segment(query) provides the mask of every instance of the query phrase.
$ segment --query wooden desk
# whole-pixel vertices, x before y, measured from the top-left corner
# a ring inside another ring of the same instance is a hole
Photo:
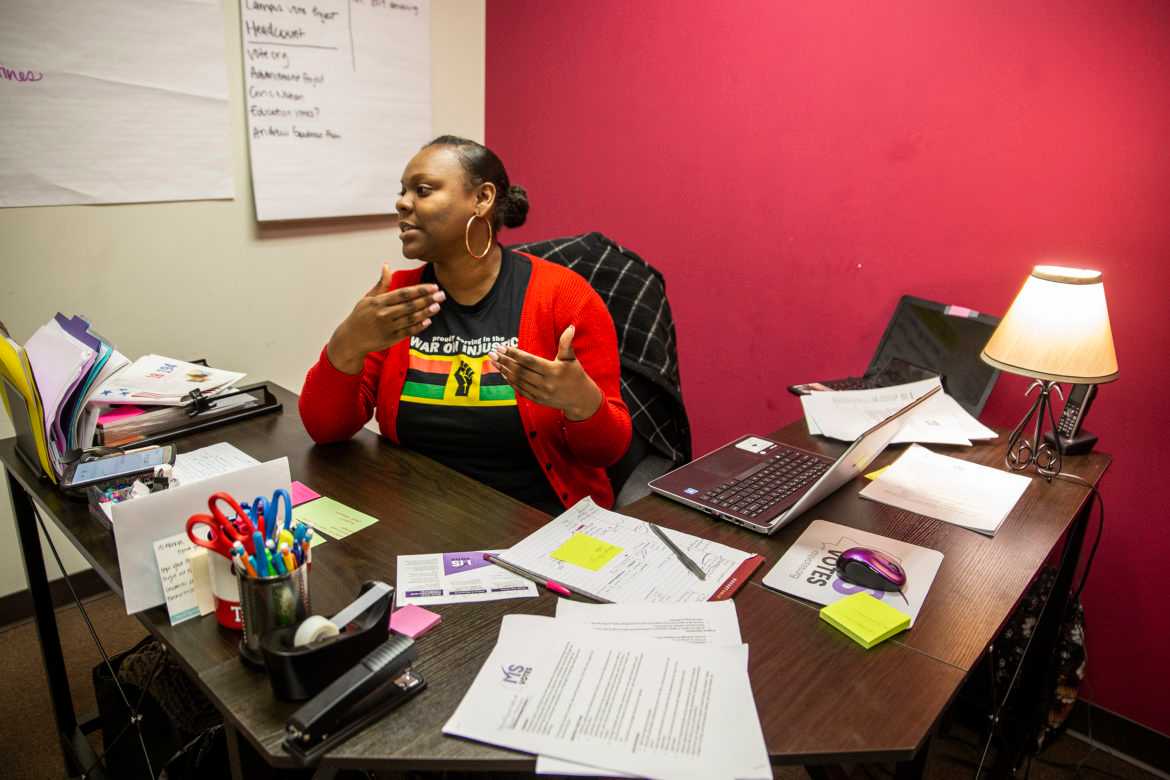
[[[762,588],[759,574],[735,597],[744,640],[750,644],[750,675],[768,749],[774,763],[912,762],[955,693],[1001,627],[1042,563],[1072,526],[1078,546],[1087,510],[1087,489],[1070,483],[1034,481],[994,539],[857,498],[857,485],[848,486],[772,537],[764,537],[654,496],[624,509],[629,514],[765,555],[764,573],[813,519],[820,517],[941,550],[946,557],[915,629],[868,652],[822,622],[814,606]],[[293,394],[277,389],[284,413],[251,419],[180,440],[181,451],[227,440],[261,461],[288,455],[293,475],[319,491],[381,519],[378,524],[317,550],[311,588],[314,612],[329,614],[350,601],[364,579],[395,581],[396,555],[510,546],[547,521],[547,516],[411,452],[402,451],[365,430],[345,444],[314,446],[300,423]],[[334,750],[322,760],[322,775],[341,768],[531,770],[532,757],[444,736],[440,732],[494,644],[501,617],[510,611],[552,615],[555,598],[544,592],[539,598],[434,608],[444,616],[440,629],[420,639],[418,668],[430,685],[420,696]],[[138,615],[146,629],[166,643],[226,717],[235,775],[253,751],[274,768],[295,766],[280,748],[284,721],[297,705],[274,700],[264,675],[244,668],[236,657],[237,635],[219,628],[212,616],[171,627],[161,606]],[[122,593],[113,540],[88,514],[86,505],[70,501],[36,478],[16,455],[12,439],[0,442],[0,458],[7,472],[57,721],[71,769],[85,758],[69,692],[29,497],[40,507],[45,520],[58,526],[118,595]],[[1069,458],[1066,467],[1095,483],[1109,464],[1107,455]],[[808,438],[800,422],[778,432],[778,438],[836,455],[842,446]],[[952,454],[992,466],[1001,462],[1003,445],[981,445]]]

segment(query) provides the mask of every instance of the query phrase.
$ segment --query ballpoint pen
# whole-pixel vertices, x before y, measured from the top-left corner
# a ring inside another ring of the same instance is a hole
[[[693,573],[701,580],[705,581],[705,572],[700,568],[696,562],[692,559],[668,537],[660,527],[653,523],[647,523],[656,536],[666,545],[685,567]]]
[[[574,594],[568,588],[555,581],[541,578],[527,571],[506,562],[491,553],[484,553],[484,559],[521,577],[542,585],[549,590],[562,596],[569,597]]]

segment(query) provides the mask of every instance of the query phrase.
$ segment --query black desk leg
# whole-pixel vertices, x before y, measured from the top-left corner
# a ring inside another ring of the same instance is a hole
[[[899,762],[895,765],[895,780],[921,780],[925,775],[927,757],[932,740],[929,736],[911,761]]]
[[[1088,501],[1075,518],[1067,533],[1056,577],[1041,617],[1035,628],[1027,656],[1023,659],[1019,686],[1014,695],[1027,727],[1024,732],[1007,734],[1005,749],[997,757],[993,771],[1014,773],[1023,763],[1027,756],[1035,752],[1037,741],[1047,719],[1047,713],[1050,702],[1047,695],[1054,689],[1057,672],[1057,650],[1061,628],[1072,604],[1072,586],[1079,564],[1085,536],[1093,505],[1091,493]]]
[[[78,725],[64,660],[38,532],[36,517],[31,499],[17,480],[7,473],[12,503],[29,591],[33,601],[36,626],[55,719],[67,771],[71,775],[79,775],[87,769],[92,769],[97,758]]]

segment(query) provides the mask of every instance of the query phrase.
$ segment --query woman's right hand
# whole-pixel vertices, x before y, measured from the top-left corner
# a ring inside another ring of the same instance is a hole
[[[357,303],[352,311],[334,332],[326,348],[329,361],[339,370],[350,375],[362,372],[365,357],[369,352],[385,350],[403,339],[417,334],[430,325],[432,316],[438,312],[445,295],[435,284],[422,284],[389,291],[391,273],[388,265],[383,265],[380,280]]]

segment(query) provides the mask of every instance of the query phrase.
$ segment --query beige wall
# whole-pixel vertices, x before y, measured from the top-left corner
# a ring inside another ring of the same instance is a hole
[[[238,2],[225,0],[225,26],[236,200],[115,206],[2,209],[0,217],[0,317],[20,342],[58,311],[86,315],[100,333],[131,358],[152,352],[177,357],[206,357],[212,365],[247,371],[250,379],[269,379],[299,392],[304,373],[337,323],[373,282],[383,261],[403,265],[392,220],[382,218],[311,222],[260,228],[254,218],[245,129]],[[432,100],[434,133],[455,133],[482,140],[484,131],[484,0],[432,0]],[[27,587],[5,484],[0,505],[0,551],[0,597]],[[86,567],[83,561],[59,535],[54,536],[71,572]],[[0,413],[0,437],[12,436],[10,421]],[[60,576],[46,549],[50,579]]]

